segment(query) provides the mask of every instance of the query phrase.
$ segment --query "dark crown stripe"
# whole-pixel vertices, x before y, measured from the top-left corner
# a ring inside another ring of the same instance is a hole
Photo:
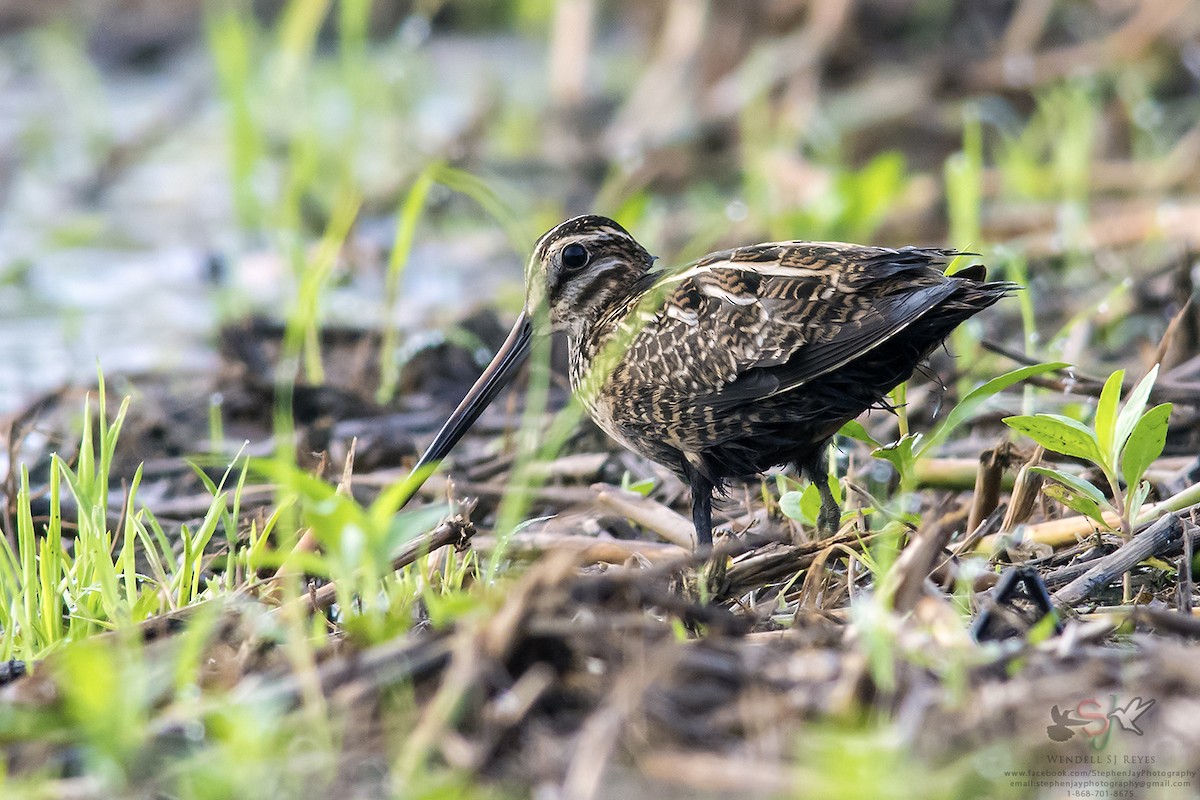
[[[632,236],[621,226],[614,221],[606,217],[594,215],[584,215],[567,220],[549,231],[539,240],[534,249],[534,257],[538,260],[544,260],[554,244],[564,239],[582,234],[605,234],[613,238],[622,238],[632,240]]]

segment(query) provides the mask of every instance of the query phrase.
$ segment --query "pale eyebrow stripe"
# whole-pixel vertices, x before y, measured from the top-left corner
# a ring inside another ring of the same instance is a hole
[[[586,296],[598,280],[613,270],[624,266],[620,259],[610,257],[604,259],[589,267],[585,275],[575,276],[575,280],[569,278],[561,283],[556,294],[561,297],[569,284],[572,288],[572,292],[575,297]],[[578,279],[587,277],[581,283]]]
[[[799,267],[765,266],[761,263],[741,262],[733,262],[726,260],[690,268],[682,272],[667,276],[662,279],[663,284],[678,282],[697,275],[719,269],[731,269],[755,274],[768,276],[817,277],[828,274],[828,270],[815,269]]]

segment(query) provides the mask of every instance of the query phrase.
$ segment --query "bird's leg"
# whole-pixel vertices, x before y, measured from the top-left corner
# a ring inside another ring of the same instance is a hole
[[[713,547],[712,512],[714,483],[700,473],[697,468],[685,460],[684,465],[684,472],[690,486],[692,517],[696,535],[696,554],[708,561],[702,572],[702,579],[710,596],[718,596],[727,589],[726,569],[726,560],[724,556],[717,557]]]
[[[696,552],[701,553],[710,552],[713,544],[712,529],[712,498],[714,485],[687,456],[682,456],[681,461],[683,474],[691,489],[691,508],[696,537]]]
[[[829,484],[828,462],[826,448],[822,448],[820,455],[811,462],[802,466],[802,471],[817,488],[821,501],[821,506],[818,514],[817,523],[818,532],[825,536],[832,536],[840,529],[841,511]]]
[[[703,553],[711,550],[713,544],[712,523],[712,484],[705,479],[697,475],[691,480],[691,490],[692,496],[691,505],[692,517],[696,535],[696,548],[698,553]]]

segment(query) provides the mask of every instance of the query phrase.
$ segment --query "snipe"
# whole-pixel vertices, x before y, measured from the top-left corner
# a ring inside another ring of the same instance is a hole
[[[527,356],[532,336],[561,328],[568,336],[571,384],[595,422],[624,446],[674,470],[690,484],[698,546],[705,548],[712,544],[712,497],[730,478],[747,478],[773,466],[794,463],[821,491],[820,527],[827,531],[837,527],[840,512],[826,480],[826,445],[841,426],[881,400],[963,321],[1003,297],[1015,286],[1006,282],[985,282],[985,268],[972,267],[947,278],[941,270],[957,253],[953,250],[873,247],[838,243],[792,241],[761,244],[717,252],[676,270],[655,270],[653,257],[618,223],[601,216],[580,216],[561,223],[540,238],[528,263],[526,305],[502,348],[423,454],[419,467],[443,459]]]

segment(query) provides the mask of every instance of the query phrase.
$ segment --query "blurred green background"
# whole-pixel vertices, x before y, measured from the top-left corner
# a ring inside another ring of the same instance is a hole
[[[613,215],[665,260],[689,259],[724,244],[787,238],[949,245],[982,253],[1002,276],[1068,291],[1025,313],[1024,337],[1046,355],[1075,360],[1084,341],[1069,341],[1065,322],[1084,312],[1112,336],[1115,350],[1165,322],[1122,323],[1122,278],[1149,274],[1190,250],[1200,229],[1197,177],[1200,120],[1200,10],[1190,2],[863,0],[448,1],[318,0],[263,1],[8,0],[0,14],[0,405],[6,411],[64,381],[90,381],[97,359],[108,372],[210,371],[214,326],[252,311],[283,317],[299,314],[307,275],[313,321],[381,326],[410,333],[456,318],[478,303],[516,307],[523,260],[534,237],[567,215],[589,211]]]

